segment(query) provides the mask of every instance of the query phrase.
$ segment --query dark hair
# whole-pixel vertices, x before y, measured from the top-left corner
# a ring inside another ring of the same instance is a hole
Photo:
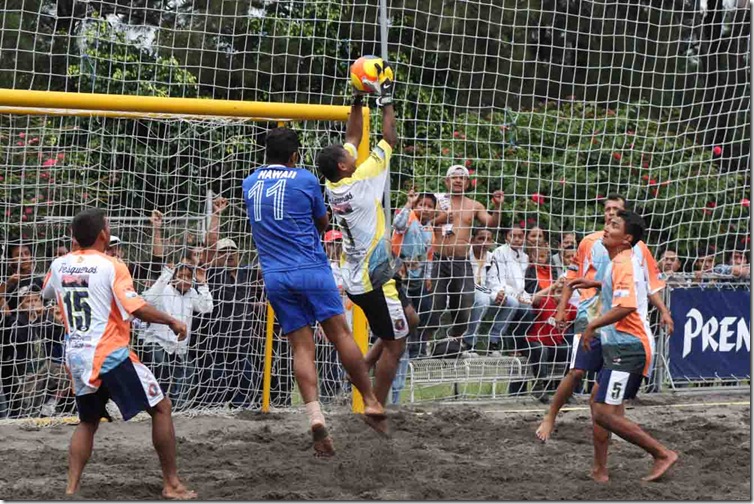
[[[6,259],[13,259],[13,253],[25,247],[31,250],[30,246],[20,241],[15,241],[5,246],[5,255]]]
[[[609,193],[605,198],[605,202],[610,201],[620,201],[624,204],[623,205],[625,209],[628,205],[627,199],[622,195],[618,193]]]
[[[624,232],[632,236],[631,246],[635,246],[640,241],[644,238],[646,227],[645,223],[641,216],[634,212],[626,210],[620,210],[617,214],[624,222]]]
[[[341,145],[335,144],[326,147],[319,152],[316,161],[316,165],[319,172],[328,180],[332,182],[336,181],[338,170],[338,165],[342,160],[346,153],[345,148]]]
[[[709,245],[702,245],[697,248],[696,253],[696,257],[699,258],[709,256],[711,255],[714,256],[717,254],[716,247]]]
[[[51,258],[55,257],[58,248],[63,247],[70,250],[70,246],[63,240],[57,240],[52,243],[48,248],[46,252],[46,257]]]
[[[436,196],[432,193],[427,192],[423,192],[418,194],[418,198],[417,201],[420,201],[424,199],[429,199],[433,202],[433,206],[437,207],[437,200]]]
[[[503,233],[504,234],[502,235],[507,237],[510,232],[515,228],[517,228],[522,230],[525,228],[519,222],[515,221],[514,221],[507,227],[501,229]]]
[[[178,263],[180,264],[176,265],[173,273],[173,279],[177,276],[180,271],[186,270],[190,272],[193,276],[194,267],[188,264],[184,263]]]
[[[730,250],[726,252],[726,263],[730,263],[733,257],[733,253],[738,253],[743,255],[746,256],[746,257],[748,261],[748,252],[745,247],[738,245],[737,246]]]
[[[266,162],[269,164],[284,164],[288,163],[292,155],[297,152],[300,146],[298,135],[295,131],[287,128],[273,128],[267,132],[265,143]]]
[[[473,237],[476,237],[479,233],[484,232],[489,232],[492,236],[494,239],[494,234],[493,230],[488,227],[478,227],[473,229],[472,234]]]
[[[104,210],[97,208],[89,208],[78,213],[73,219],[71,226],[71,231],[73,236],[82,248],[87,248],[92,246],[95,242],[98,235],[106,228],[106,215]]]

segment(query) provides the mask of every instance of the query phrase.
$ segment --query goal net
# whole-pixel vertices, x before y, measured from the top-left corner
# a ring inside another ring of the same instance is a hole
[[[511,228],[521,229],[533,283],[506,274],[496,279],[519,289],[510,299],[526,298],[557,277],[573,233],[577,241],[602,227],[604,197],[618,192],[643,214],[649,229],[646,241],[667,276],[680,283],[747,282],[749,271],[734,252],[748,253],[750,244],[750,6],[745,2],[665,2],[513,1],[405,1],[387,0],[387,58],[394,67],[400,142],[391,161],[390,215],[406,205],[408,189],[434,194],[438,207],[447,205],[446,173],[455,164],[469,171],[466,196],[493,211],[492,192],[504,191],[499,221],[488,221],[490,233],[475,250],[458,245],[452,252],[470,265],[431,271],[428,282],[408,282],[421,321],[396,383],[395,400],[409,401],[539,394],[561,376],[570,350],[570,333],[543,340],[512,315],[509,321],[484,289],[492,290],[481,252],[503,246]],[[262,159],[259,139],[272,122],[175,116],[22,114],[0,91],[0,213],[4,258],[0,280],[7,284],[29,245],[26,278],[42,275],[61,244],[69,246],[67,223],[76,211],[90,204],[106,208],[125,259],[131,264],[140,290],[157,281],[164,265],[202,254],[202,245],[236,246],[244,277],[217,281],[212,317],[197,314],[187,364],[177,369],[175,355],[163,355],[166,377],[186,373],[183,408],[259,407],[266,316],[264,298],[240,194],[241,179]],[[0,89],[340,105],[348,100],[347,65],[363,54],[382,54],[379,2],[294,1],[274,2],[91,2],[24,0],[5,4],[0,40],[15,55],[0,60]],[[1,415],[28,416],[69,411],[54,401],[66,388],[58,357],[54,312],[36,309],[34,298],[4,294],[3,322]],[[312,121],[293,124],[302,134],[304,164],[310,168],[318,147],[342,139],[343,124]],[[296,403],[287,347],[276,337],[272,388],[273,404],[282,407]],[[337,399],[348,388],[328,346],[317,351],[325,396]],[[485,236],[478,219],[470,227],[455,223],[451,230],[461,243]],[[538,307],[527,315],[548,335],[546,311]],[[371,111],[374,144],[381,128],[378,111]],[[152,210],[163,212],[157,244]],[[437,285],[452,284],[446,297],[437,294]],[[144,346],[136,326],[133,344]],[[466,334],[466,347],[455,336]]]

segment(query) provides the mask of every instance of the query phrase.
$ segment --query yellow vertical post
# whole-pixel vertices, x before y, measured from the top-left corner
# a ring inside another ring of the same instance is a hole
[[[355,341],[364,355],[368,351],[368,326],[365,314],[358,305],[354,305],[354,309],[352,322],[353,326],[352,328]],[[370,152],[370,142],[369,138],[370,130],[370,119],[368,107],[362,107],[363,121],[362,138],[357,150],[357,163],[359,164],[367,159]],[[355,413],[364,413],[364,408],[363,398],[356,387],[352,387],[352,411]]]
[[[262,411],[266,413],[269,412],[270,406],[271,384],[271,376],[273,345],[274,321],[275,315],[271,305],[267,303],[266,311],[267,315],[265,337],[265,349],[263,375],[263,388]],[[278,121],[276,126],[283,127],[286,125],[286,121]]]
[[[270,406],[271,380],[272,357],[273,351],[273,342],[274,320],[275,315],[271,305],[267,303],[266,337],[265,348],[263,378],[263,388],[262,411],[266,413],[269,412]]]

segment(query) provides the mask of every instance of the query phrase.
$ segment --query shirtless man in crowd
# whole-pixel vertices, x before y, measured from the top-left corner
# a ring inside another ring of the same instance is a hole
[[[450,310],[453,317],[448,333],[451,338],[460,339],[466,332],[474,299],[474,282],[472,266],[469,260],[469,253],[471,242],[471,232],[476,220],[481,227],[492,229],[499,227],[504,194],[501,190],[494,191],[492,198],[493,211],[489,213],[483,204],[464,195],[470,184],[469,171],[462,165],[453,165],[447,170],[445,183],[449,192],[445,198],[439,198],[442,211],[435,220],[435,246],[432,272],[433,300],[431,314],[422,336],[423,341],[428,341],[439,323],[440,318],[446,308]]]

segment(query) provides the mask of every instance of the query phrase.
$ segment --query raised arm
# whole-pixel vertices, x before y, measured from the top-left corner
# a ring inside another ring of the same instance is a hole
[[[164,256],[164,246],[162,236],[162,230],[163,214],[158,210],[156,209],[152,211],[150,219],[149,219],[152,225],[152,256],[163,258]]]
[[[395,116],[393,104],[390,104],[383,107],[383,138],[392,148],[398,143],[397,131],[395,121]]]
[[[492,199],[493,209],[490,214],[485,207],[480,203],[477,204],[475,215],[476,219],[485,227],[491,228],[495,228],[499,227],[502,214],[501,208],[504,200],[504,193],[500,190],[494,191]]]
[[[209,228],[207,235],[206,246],[209,249],[213,249],[219,238],[220,216],[227,207],[228,203],[227,199],[221,196],[217,196],[212,203],[213,211],[211,216]]]
[[[354,95],[354,97],[348,119],[346,125],[346,142],[358,147],[362,139],[363,127],[363,113],[362,109],[363,95],[359,93]]]

